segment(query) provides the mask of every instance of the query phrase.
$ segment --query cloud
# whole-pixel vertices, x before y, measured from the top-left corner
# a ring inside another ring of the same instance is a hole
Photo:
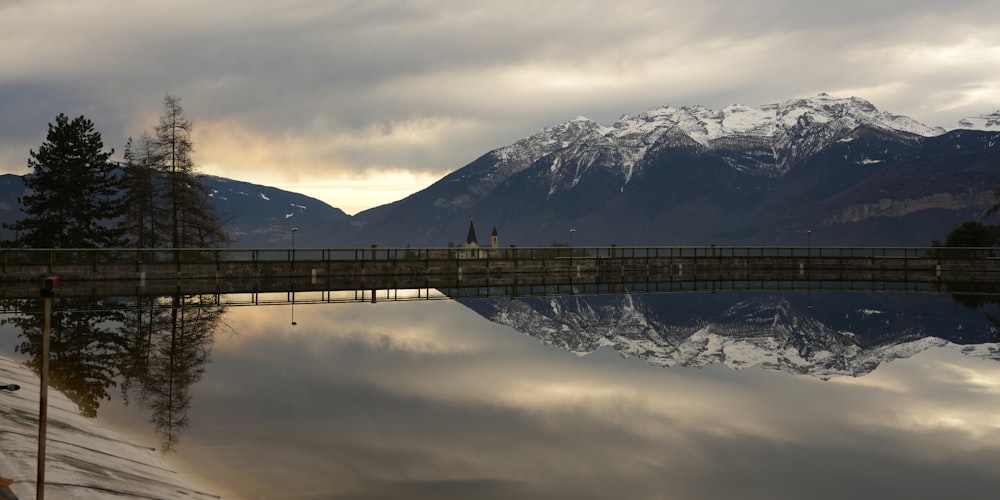
[[[154,126],[164,94],[179,95],[196,128],[196,159],[210,173],[240,172],[241,180],[271,179],[279,168],[289,186],[304,177],[317,184],[343,177],[380,179],[374,172],[411,172],[425,182],[462,166],[484,153],[581,114],[604,123],[663,104],[722,107],[735,102],[756,105],[825,92],[859,92],[882,109],[940,126],[1000,108],[995,68],[1000,39],[991,20],[1000,17],[1000,5],[985,1],[930,2],[849,0],[823,4],[778,0],[755,2],[625,0],[613,3],[568,1],[470,3],[456,0],[337,2],[181,1],[172,3],[45,0],[0,2],[0,99],[5,111],[0,120],[0,169],[23,173],[28,150],[39,144],[46,124],[60,112],[92,118],[109,146],[120,150],[124,140]]]

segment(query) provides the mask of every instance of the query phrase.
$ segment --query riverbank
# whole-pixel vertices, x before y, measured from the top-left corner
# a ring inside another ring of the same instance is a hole
[[[96,422],[81,415],[75,404],[60,392],[50,388],[48,392],[47,458],[45,489],[46,497],[63,499],[102,499],[112,496],[158,499],[216,499],[221,497],[203,491],[169,468],[154,449],[133,443],[121,434],[99,426]],[[15,384],[21,387],[16,391],[0,390],[0,462],[0,477],[11,479],[10,490],[22,500],[34,498],[36,494],[39,394],[39,377],[28,368],[7,357],[0,356],[0,385]]]

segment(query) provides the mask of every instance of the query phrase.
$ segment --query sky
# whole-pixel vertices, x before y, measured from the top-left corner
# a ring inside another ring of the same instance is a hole
[[[203,173],[268,185],[313,196],[350,213],[400,199],[427,186],[487,152],[581,115],[605,124],[659,106],[702,105],[717,109],[736,103],[754,106],[825,93],[838,97],[862,96],[884,111],[905,115],[932,126],[952,126],[961,118],[1000,111],[1000,1],[846,0],[831,2],[792,0],[628,0],[604,1],[340,0],[240,1],[0,0],[0,173],[26,174],[29,153],[44,141],[47,127],[59,113],[88,117],[119,158],[126,140],[154,128],[166,94],[177,96],[193,125],[194,161]]]

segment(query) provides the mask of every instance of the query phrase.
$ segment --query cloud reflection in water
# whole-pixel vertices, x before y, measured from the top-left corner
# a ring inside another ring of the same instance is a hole
[[[231,308],[226,317],[238,335],[218,336],[212,363],[195,391],[190,425],[179,453],[191,469],[227,487],[227,497],[348,498],[835,498],[845,497],[992,498],[1000,485],[993,466],[1000,458],[997,387],[1000,369],[994,362],[966,357],[952,349],[933,349],[883,366],[864,378],[823,380],[756,369],[735,371],[718,364],[697,369],[653,367],[637,359],[624,360],[607,347],[582,358],[485,320],[456,302],[296,306],[297,327],[285,320],[283,307]]]

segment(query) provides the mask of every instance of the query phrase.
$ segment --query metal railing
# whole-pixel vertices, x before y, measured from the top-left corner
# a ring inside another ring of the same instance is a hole
[[[380,247],[360,248],[257,248],[61,249],[0,249],[0,261],[4,267],[42,265],[47,266],[70,265],[143,264],[160,263],[197,264],[231,262],[296,262],[399,260],[442,260],[475,258],[496,259],[623,258],[873,258],[877,259],[900,258],[941,258],[1000,259],[1000,247],[916,247],[746,246],[710,246],[668,246],[534,247],[474,248],[449,247],[408,248]]]

